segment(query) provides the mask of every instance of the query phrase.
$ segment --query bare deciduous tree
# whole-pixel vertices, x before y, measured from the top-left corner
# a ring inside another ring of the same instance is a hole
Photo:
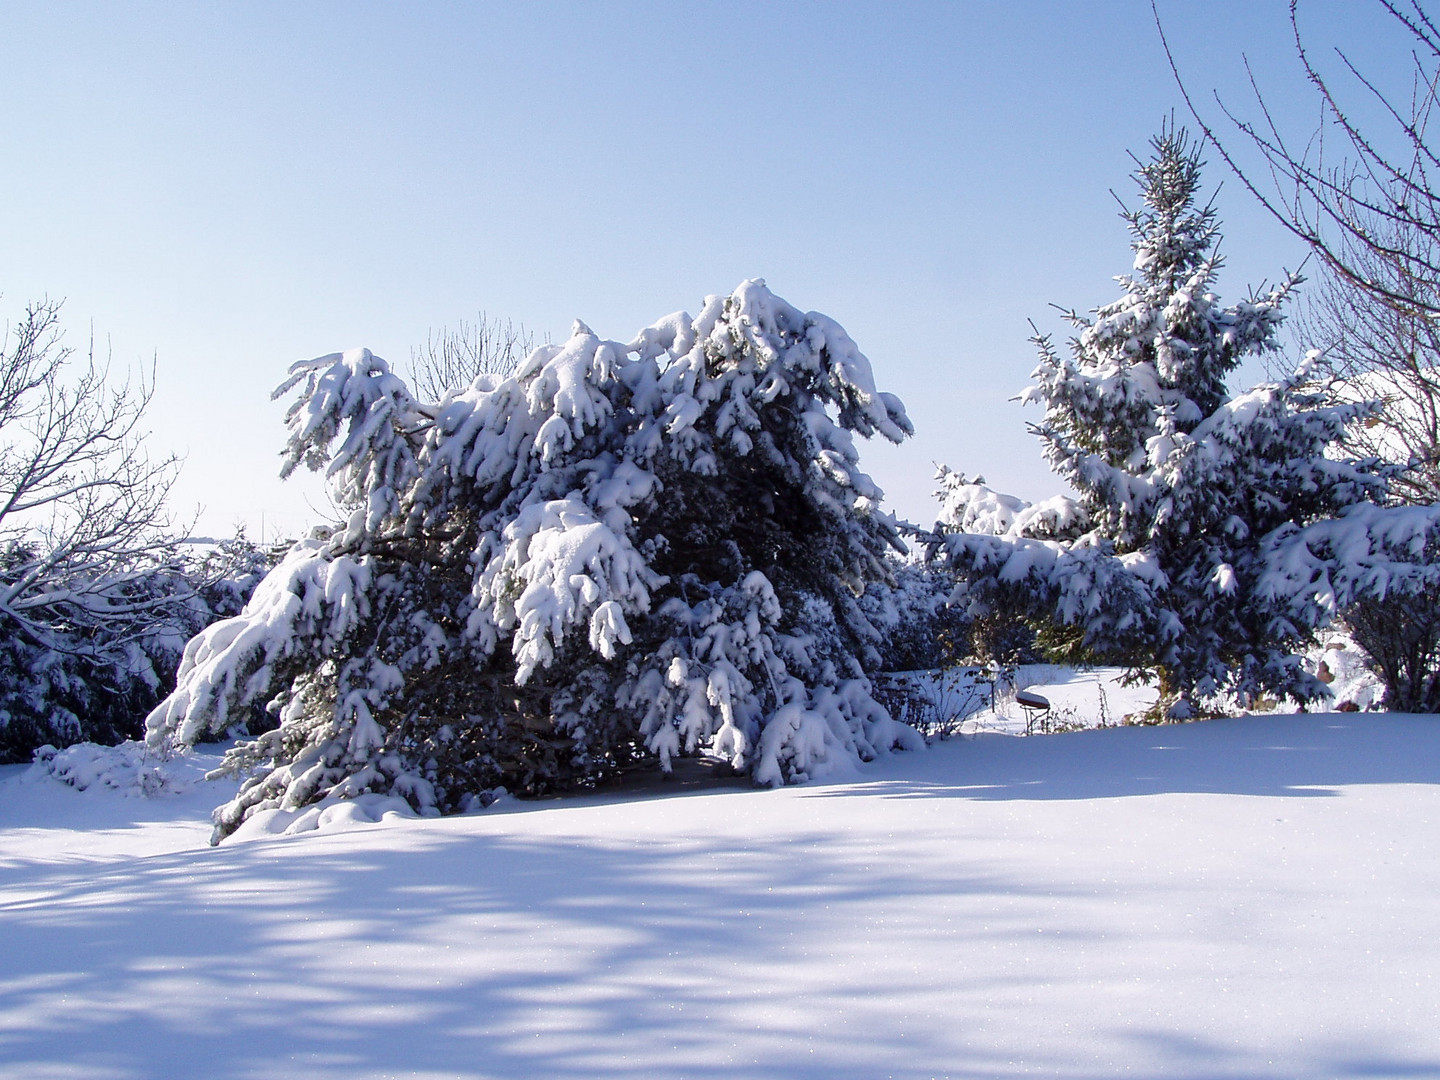
[[[1337,370],[1342,394],[1382,401],[1381,410],[1347,440],[1362,452],[1411,467],[1391,483],[1392,498],[1428,505],[1440,501],[1440,185],[1440,147],[1430,126],[1440,93],[1440,30],[1418,0],[1374,0],[1377,17],[1408,45],[1388,71],[1364,71],[1337,47],[1333,67],[1323,66],[1301,32],[1300,0],[1291,0],[1289,12],[1294,51],[1320,110],[1318,126],[1294,136],[1283,132],[1252,74],[1251,85],[1259,120],[1245,120],[1215,97],[1234,134],[1225,139],[1201,116],[1165,40],[1166,51],[1192,116],[1244,186],[1319,258],[1323,271],[1299,327],[1302,343],[1325,352]],[[1386,706],[1407,711],[1440,712],[1440,595],[1428,588],[1418,594],[1361,601],[1346,612],[1343,620],[1357,642],[1370,653],[1386,685]],[[1246,146],[1258,152],[1257,166],[1246,169],[1238,154]],[[1395,75],[1404,72],[1408,86],[1401,92]]]
[[[507,319],[503,325],[482,311],[474,324],[461,322],[456,330],[431,331],[423,348],[412,349],[410,365],[412,385],[419,396],[430,401],[439,401],[447,390],[467,387],[479,374],[509,375],[534,347],[534,335]]]
[[[1377,75],[1361,70],[1342,49],[1335,49],[1335,71],[1323,68],[1306,42],[1300,23],[1300,0],[1290,1],[1290,20],[1294,51],[1321,111],[1315,128],[1287,134],[1251,75],[1257,119],[1245,119],[1216,96],[1216,104],[1240,138],[1223,137],[1202,113],[1181,76],[1153,0],[1151,5],[1177,82],[1198,125],[1242,183],[1284,227],[1306,243],[1332,274],[1398,311],[1440,318],[1440,186],[1440,148],[1430,126],[1440,90],[1440,30],[1417,0],[1373,0],[1379,13],[1410,47],[1396,59],[1395,71],[1408,71],[1408,88],[1403,95],[1394,91],[1394,70]],[[1257,164],[1246,168],[1239,149],[1247,146],[1258,152]]]
[[[1380,401],[1379,411],[1351,432],[1347,442],[1356,453],[1411,466],[1392,481],[1391,495],[1407,503],[1426,504],[1440,501],[1440,321],[1411,310],[1403,310],[1333,274],[1322,272],[1313,292],[1303,300],[1302,312],[1296,323],[1297,337],[1305,348],[1323,351],[1338,377],[1337,390],[1347,398]],[[1378,256],[1356,256],[1377,278],[1389,274],[1396,288],[1407,288],[1403,281],[1393,280],[1399,266],[1383,264]]]
[[[105,366],[96,364],[92,349],[87,363],[72,364],[73,350],[63,344],[58,323],[59,303],[44,301],[31,304],[0,347],[0,622],[5,636],[20,634],[47,648],[61,648],[58,630],[70,642],[93,642],[98,635],[111,640],[127,626],[143,627],[159,598],[136,595],[126,577],[137,561],[165,548],[165,500],[179,463],[172,456],[153,461],[145,451],[141,421],[153,395],[153,380],[111,386]]]

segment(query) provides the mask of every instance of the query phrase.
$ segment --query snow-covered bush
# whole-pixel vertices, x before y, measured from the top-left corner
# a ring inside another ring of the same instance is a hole
[[[1335,613],[1337,599],[1415,587],[1428,556],[1423,521],[1398,545],[1386,537],[1395,520],[1369,502],[1383,499],[1392,468],[1345,454],[1345,431],[1372,409],[1367,403],[1338,403],[1325,385],[1323,365],[1312,353],[1291,377],[1231,395],[1225,381],[1245,358],[1274,352],[1284,304],[1298,279],[1234,305],[1223,306],[1211,288],[1220,265],[1216,212],[1197,205],[1201,162],[1182,132],[1167,131],[1154,141],[1155,156],[1138,171],[1143,206],[1125,215],[1134,237],[1134,273],[1118,278],[1123,295],[1089,317],[1067,314],[1078,332],[1064,356],[1043,336],[1035,338],[1041,360],[1023,400],[1044,406],[1046,416],[1036,428],[1052,468],[1079,493],[1068,510],[1052,502],[1044,515],[956,486],[952,524],[940,541],[976,604],[1007,607],[1050,619],[1078,653],[1157,671],[1170,715],[1188,715],[1192,697],[1267,692],[1309,701],[1325,691],[1292,653]],[[1326,528],[1337,515],[1345,518],[1347,544],[1334,543]],[[1386,573],[1393,559],[1411,568]]]
[[[217,811],[217,841],[255,813],[366,793],[404,796],[418,811],[455,809],[500,784],[520,794],[597,781],[632,763],[708,749],[767,784],[803,779],[834,762],[869,758],[916,737],[877,706],[868,689],[880,635],[858,602],[868,583],[886,580],[885,550],[902,546],[876,486],[860,471],[852,434],[901,440],[911,429],[899,400],[876,391],[868,360],[829,317],[799,311],[751,280],[728,296],[709,297],[697,318],[677,312],[623,344],[602,339],[578,322],[568,342],[537,348],[512,375],[485,374],[431,402],[419,400],[383,360],[362,349],[296,364],[277,396],[293,392],[285,466],[324,469],[350,519],[329,538],[296,544],[238,617],[211,626],[187,646],[176,690],[147,720],[151,746],[186,746],[222,730],[251,702],[270,701],[280,727],[234,750],[226,768],[250,775],[236,800]]]
[[[1088,524],[1080,507],[1071,499],[1060,495],[1035,504],[991,488],[980,475],[970,479],[942,464],[935,475],[940,485],[935,495],[942,507],[935,526],[937,534],[979,534],[989,536],[1054,540],[1073,539],[1083,534]],[[970,647],[964,658],[977,663],[997,663],[1005,667],[1038,662],[1047,654],[1047,606],[1038,611],[1022,597],[1000,594],[978,579],[972,589],[966,581],[947,598],[949,611],[963,613]],[[927,549],[933,559],[934,544]]]
[[[66,581],[75,587],[73,595],[53,594],[27,608],[25,623],[0,617],[0,761],[26,761],[42,744],[68,745],[81,742],[113,744],[144,735],[143,718],[175,686],[175,674],[187,640],[211,622],[237,613],[271,562],[265,552],[241,537],[214,545],[170,544],[85,573],[66,569]],[[34,544],[13,542],[0,549],[0,592],[46,558],[43,549]]]
[[[1373,659],[1354,640],[1342,626],[1334,626],[1320,635],[1321,640],[1305,653],[1305,663],[1330,690],[1337,711],[1369,711],[1383,707],[1385,687],[1375,670]]]
[[[1440,587],[1430,587],[1410,595],[1392,597],[1385,600],[1365,599],[1345,610],[1342,621],[1350,636],[1371,657],[1371,666],[1385,686],[1384,707],[1401,712],[1440,713]]]
[[[166,760],[148,752],[144,744],[138,741],[128,741],[112,746],[102,746],[87,741],[59,750],[50,744],[37,748],[28,779],[47,778],[79,790],[102,789],[138,796],[151,797],[186,792],[198,778],[193,772],[177,765],[177,759]]]
[[[1290,617],[1302,623],[1323,623],[1342,614],[1343,627],[1366,652],[1385,687],[1383,708],[1409,712],[1440,712],[1440,576],[1440,506],[1361,506],[1351,508],[1334,520],[1277,530],[1266,550],[1266,577],[1275,595],[1288,598]]]

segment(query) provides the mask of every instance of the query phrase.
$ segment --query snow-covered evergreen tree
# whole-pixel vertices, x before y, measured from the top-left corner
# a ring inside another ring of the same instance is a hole
[[[901,546],[878,489],[860,469],[852,434],[901,440],[911,429],[899,400],[876,391],[869,363],[838,324],[820,314],[800,312],[751,280],[728,296],[710,297],[697,319],[679,312],[644,330],[629,345],[603,340],[578,322],[568,342],[538,347],[512,375],[484,374],[435,402],[419,401],[383,360],[362,349],[297,364],[277,395],[296,389],[284,466],[324,469],[350,518],[332,537],[297,544],[238,617],[206,629],[187,646],[176,692],[148,718],[151,746],[184,746],[225,729],[238,707],[268,699],[280,726],[231,753],[229,768],[251,773],[236,800],[216,812],[216,842],[258,810],[373,792],[403,796],[422,813],[463,809],[499,786],[528,793],[597,781],[634,762],[710,750],[765,784],[804,779],[829,763],[869,758],[917,738],[873,702],[867,679],[879,633],[856,600],[869,582],[886,579],[885,550]]]
[[[1343,451],[1346,427],[1368,413],[1365,403],[1337,404],[1324,386],[1318,358],[1311,355],[1292,377],[1231,396],[1225,382],[1245,358],[1274,352],[1284,303],[1298,279],[1236,304],[1223,305],[1213,290],[1220,263],[1216,211],[1199,201],[1201,161],[1182,131],[1167,130],[1153,142],[1154,156],[1138,170],[1141,206],[1125,215],[1134,239],[1134,272],[1118,278],[1123,294],[1090,316],[1067,314],[1078,332],[1064,355],[1044,336],[1035,338],[1041,360],[1023,400],[1044,406],[1046,416],[1036,428],[1051,466],[1078,492],[1074,514],[1052,513],[1022,521],[1003,537],[973,535],[964,521],[945,541],[951,560],[985,602],[1014,602],[1069,628],[1078,649],[1156,671],[1174,715],[1190,710],[1189,696],[1266,691],[1308,700],[1324,691],[1291,654],[1331,607],[1314,599],[1313,581],[1276,578],[1277,544],[1294,543],[1297,529],[1382,497],[1389,473],[1377,461],[1349,459]],[[1054,539],[1056,521],[1082,524],[1083,535]]]

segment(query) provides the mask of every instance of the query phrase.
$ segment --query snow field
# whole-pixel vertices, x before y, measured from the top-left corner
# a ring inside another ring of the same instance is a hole
[[[766,791],[730,786],[673,797],[603,796],[529,803],[505,800],[487,813],[209,846],[205,811],[229,793],[197,789],[161,800],[10,778],[0,782],[0,1077],[1010,1077],[1440,1076],[1440,945],[1433,931],[1440,884],[1440,725],[1425,717],[1338,714],[1252,717],[1176,727],[1110,729],[1027,739],[982,734],[878,762],[850,782]]]

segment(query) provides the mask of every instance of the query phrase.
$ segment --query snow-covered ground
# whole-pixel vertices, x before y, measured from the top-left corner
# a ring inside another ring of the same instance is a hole
[[[207,811],[227,793],[208,781],[156,799],[124,795],[95,782],[85,793],[11,766],[0,779],[0,1070],[4,1078],[521,1077],[1232,1077],[1440,1077],[1440,720],[1363,713],[1260,716],[1162,728],[1118,727],[1030,739],[986,732],[887,759],[842,782],[772,791],[697,775],[626,793],[529,803],[507,800],[471,817],[408,820],[208,847]]]
[[[882,685],[908,695],[909,720],[933,738],[984,733],[1027,734],[1113,726],[1135,721],[1154,706],[1159,693],[1153,683],[1126,681],[1123,668],[1107,667],[1079,669],[1053,664],[1028,664],[1004,673],[973,667],[895,673],[880,677]],[[1384,688],[1372,671],[1368,657],[1345,635],[1337,631],[1329,634],[1301,659],[1310,671],[1318,672],[1332,694],[1329,705],[1345,711],[1379,708]],[[1027,691],[1048,703],[1049,710],[1025,710],[1017,700],[1017,691]],[[1296,712],[1296,703],[1268,701],[1265,711]],[[1221,703],[1221,712],[1238,711]]]
[[[1125,685],[1122,668],[1077,669],[1048,664],[1031,664],[1003,673],[970,667],[896,673],[882,677],[882,685],[907,696],[908,719],[933,739],[957,734],[974,735],[982,732],[1016,734],[1113,726],[1152,707],[1158,694],[1152,685]],[[1050,709],[1028,713],[1017,703],[1017,690],[1044,698]]]

